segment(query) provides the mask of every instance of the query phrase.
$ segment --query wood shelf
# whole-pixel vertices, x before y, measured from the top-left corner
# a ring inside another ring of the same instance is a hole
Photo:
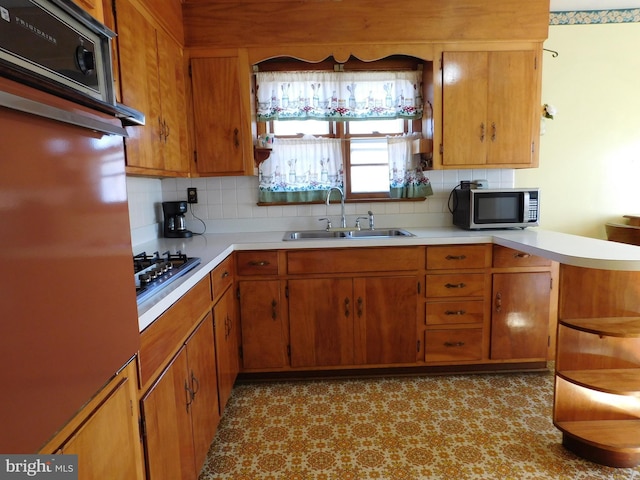
[[[640,317],[605,317],[603,318],[571,319],[560,320],[559,324],[581,331],[598,335],[627,338],[640,337]]]
[[[640,420],[603,420],[591,421],[572,421],[555,423],[556,427],[563,432],[563,446],[583,457],[604,465],[621,468],[630,468],[640,464]]]
[[[640,368],[636,369],[611,369],[558,371],[557,375],[574,384],[587,388],[607,393],[622,395],[640,395]]]
[[[272,150],[272,149],[268,148],[264,148],[254,147],[254,161],[256,168],[258,168],[262,162],[263,162],[268,159],[271,154]]]

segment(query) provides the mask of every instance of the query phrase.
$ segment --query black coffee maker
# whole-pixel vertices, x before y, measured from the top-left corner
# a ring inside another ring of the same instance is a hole
[[[171,201],[169,202],[163,202],[162,204],[164,216],[163,228],[164,232],[164,237],[173,238],[183,238],[192,237],[193,233],[186,229],[185,219],[184,215],[187,211],[187,201]]]

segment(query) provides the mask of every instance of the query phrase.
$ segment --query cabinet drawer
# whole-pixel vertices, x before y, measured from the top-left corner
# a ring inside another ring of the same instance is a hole
[[[233,256],[230,255],[211,272],[212,290],[214,299],[223,294],[233,281]]]
[[[468,274],[445,274],[441,275],[431,274],[426,275],[426,294],[427,298],[455,297],[480,297],[484,295],[486,278],[485,274]]]
[[[538,256],[529,254],[505,247],[497,245],[493,245],[493,266],[497,268],[517,267],[551,266],[551,260]]]
[[[484,301],[480,300],[473,300],[475,301],[435,302],[426,303],[426,325],[468,324],[475,323],[482,323],[484,318]]]
[[[247,276],[252,275],[278,275],[278,251],[245,251],[236,253],[236,267],[238,275],[243,275]]]
[[[141,343],[139,357],[141,380],[141,385],[145,385],[151,378],[154,372],[167,361],[177,351],[196,324],[210,309],[212,300],[210,279],[208,275],[192,288],[188,292],[141,333]]]
[[[426,266],[428,270],[443,269],[458,269],[481,268],[489,267],[491,264],[491,246],[487,244],[485,245],[461,245],[431,246],[427,247],[426,260]]]
[[[430,330],[426,332],[426,362],[449,361],[459,361],[482,360],[482,347],[483,333],[481,328],[476,329],[459,329],[437,330]]]
[[[410,271],[419,269],[419,263],[420,249],[416,247],[392,247],[388,248],[360,248],[321,250],[304,250],[288,251],[287,256],[287,273],[292,274],[335,273],[347,273],[352,272],[357,273],[387,271]]]

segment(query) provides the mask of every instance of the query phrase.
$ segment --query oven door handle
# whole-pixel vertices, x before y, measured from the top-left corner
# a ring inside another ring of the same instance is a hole
[[[128,133],[123,127],[83,115],[79,113],[62,109],[6,92],[0,92],[0,106],[57,121],[77,126],[102,133],[124,137],[128,137]]]

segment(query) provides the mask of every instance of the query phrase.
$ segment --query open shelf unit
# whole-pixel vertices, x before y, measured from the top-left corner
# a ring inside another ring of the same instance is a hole
[[[560,320],[558,330],[554,410],[554,424],[563,432],[563,446],[583,457],[600,464],[616,467],[633,467],[640,464],[640,317],[608,317],[599,318]]]

